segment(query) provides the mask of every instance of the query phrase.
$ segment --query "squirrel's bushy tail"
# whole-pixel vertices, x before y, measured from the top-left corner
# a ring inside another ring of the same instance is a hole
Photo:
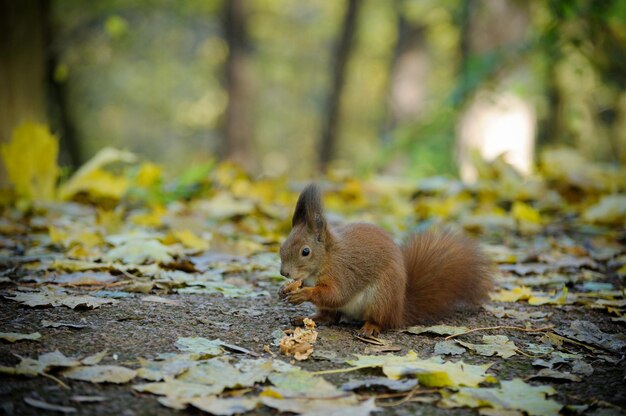
[[[492,263],[473,240],[459,233],[447,231],[430,231],[419,234],[412,235],[402,247],[407,276],[407,285],[405,305],[405,325],[412,325],[438,319],[452,312],[460,306],[476,306],[487,299],[493,284],[494,267]]]

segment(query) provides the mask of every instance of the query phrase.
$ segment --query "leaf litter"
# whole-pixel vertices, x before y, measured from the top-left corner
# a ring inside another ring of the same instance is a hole
[[[497,163],[487,166],[479,182],[474,187],[441,177],[408,184],[375,177],[367,183],[338,176],[326,180],[328,208],[338,219],[375,221],[399,238],[407,225],[423,221],[452,222],[484,237],[487,251],[493,255],[501,270],[488,312],[500,320],[545,321],[557,329],[523,333],[513,341],[497,333],[470,340],[450,339],[434,343],[434,356],[419,358],[415,355],[376,355],[385,350],[371,348],[348,362],[351,368],[311,373],[276,359],[237,357],[229,353],[259,354],[226,341],[191,336],[175,345],[180,352],[152,360],[137,358],[139,368],[99,365],[106,353],[78,360],[56,352],[41,354],[38,359],[24,358],[17,365],[0,367],[3,374],[54,377],[72,374],[90,381],[115,379],[112,367],[120,367],[128,379],[132,373],[153,383],[136,384],[140,390],[161,393],[160,403],[177,408],[192,406],[222,415],[251,411],[263,405],[300,414],[368,414],[376,409],[374,398],[361,400],[319,376],[349,370],[355,373],[379,368],[388,377],[380,377],[377,385],[365,378],[359,391],[382,387],[400,393],[415,384],[400,402],[418,399],[409,393],[422,386],[434,386],[443,397],[438,403],[477,407],[483,411],[524,411],[530,414],[553,414],[557,408],[548,386],[529,386],[519,379],[498,381],[498,371],[505,366],[521,336],[536,338],[522,349],[543,359],[517,354],[515,360],[544,360],[547,365],[526,377],[575,383],[574,379],[592,376],[596,359],[619,366],[618,356],[624,351],[624,339],[614,329],[604,333],[594,323],[572,322],[566,326],[558,313],[587,307],[620,325],[626,314],[621,279],[625,276],[626,252],[623,246],[623,195],[626,185],[614,172],[587,162],[579,155],[557,150],[544,153],[541,160],[578,160],[579,171],[573,177],[562,162],[545,164],[533,180],[524,180]],[[288,228],[290,211],[297,193],[281,180],[253,180],[233,164],[217,164],[166,187],[161,167],[148,163],[137,166],[134,154],[106,148],[58,188],[42,175],[55,178],[54,151],[40,151],[55,141],[44,138],[31,151],[48,168],[27,170],[33,182],[14,180],[21,206],[28,206],[31,211],[9,210],[0,224],[2,235],[11,242],[17,229],[24,256],[4,250],[0,255],[17,265],[16,274],[2,275],[2,296],[26,306],[71,308],[114,310],[134,298],[131,292],[145,293],[143,301],[170,308],[186,296],[223,297],[227,303],[253,299],[263,303],[281,282],[276,251]],[[469,327],[442,325],[409,328],[406,332],[426,338],[430,335],[456,337],[478,329]],[[83,327],[58,321],[40,322],[44,328]],[[325,330],[315,331],[331,354],[335,341],[325,340]],[[458,359],[470,359],[491,360],[489,364],[474,365]],[[573,349],[583,351],[575,358],[563,356]],[[491,331],[507,330],[511,325],[493,325]],[[565,226],[560,218],[565,212],[572,220]],[[423,342],[414,337],[401,347]],[[41,134],[31,127],[21,134]],[[252,313],[245,319],[264,319]],[[268,331],[266,341],[277,338]]]

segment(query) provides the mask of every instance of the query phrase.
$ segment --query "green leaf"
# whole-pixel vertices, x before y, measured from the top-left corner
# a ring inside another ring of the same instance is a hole
[[[488,335],[484,335],[482,338],[483,344],[475,344],[457,340],[459,344],[481,355],[488,356],[496,355],[501,357],[506,358],[516,355],[517,346],[505,335],[496,335],[492,336]]]
[[[493,382],[497,380],[485,372],[491,365],[471,365],[462,361],[454,362],[444,361],[439,357],[434,357],[424,360],[418,358],[415,352],[411,351],[405,356],[394,356],[389,354],[380,356],[371,356],[357,355],[357,360],[351,360],[347,361],[350,365],[361,368],[376,367],[381,367],[385,375],[392,379],[397,379],[407,375],[413,375],[417,377],[421,385],[432,387],[443,387],[476,386],[482,382]]]
[[[180,351],[198,354],[203,358],[208,358],[217,356],[223,354],[222,341],[218,339],[211,340],[201,337],[184,337],[177,340],[175,345]]]
[[[514,379],[510,381],[502,381],[500,387],[488,388],[460,388],[458,392],[452,393],[442,391],[444,398],[438,405],[448,408],[455,407],[488,407],[496,409],[509,410],[518,410],[526,412],[529,416],[545,416],[558,415],[562,405],[552,400],[545,397],[557,393],[551,386],[532,386],[519,379]]]

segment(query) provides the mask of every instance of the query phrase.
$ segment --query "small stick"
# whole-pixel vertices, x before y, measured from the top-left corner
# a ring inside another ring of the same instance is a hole
[[[444,340],[447,340],[474,332],[486,330],[491,330],[506,329],[517,330],[527,332],[544,332],[554,328],[552,325],[540,328],[528,328],[513,326],[508,326],[504,325],[502,326],[484,327],[471,329],[462,333],[455,334],[447,336]]]
[[[357,366],[356,367],[346,368],[335,369],[325,370],[313,372],[311,374],[315,375],[319,375],[332,374],[350,372],[359,370],[364,368],[368,368],[369,367]]]
[[[380,346],[385,346],[385,344],[381,339],[371,336],[373,337],[362,337],[358,335],[355,335],[355,339],[356,338],[364,342]]]
[[[534,355],[530,354],[519,348],[516,348],[516,351],[525,356],[529,358],[542,358],[551,355],[552,352],[544,353],[546,354]]]
[[[426,394],[431,393],[439,391],[435,389],[430,389],[422,391],[418,391],[420,390],[420,385],[418,384],[412,389],[411,389],[405,397],[397,401],[390,403],[378,403],[378,405],[385,407],[393,407],[398,406],[411,400],[415,394],[419,393]]]
[[[54,381],[60,385],[63,388],[70,390],[70,387],[65,383],[56,377],[44,372],[41,373],[41,375]]]

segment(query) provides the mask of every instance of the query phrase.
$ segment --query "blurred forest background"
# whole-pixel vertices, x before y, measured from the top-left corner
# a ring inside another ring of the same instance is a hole
[[[531,172],[536,152],[545,146],[564,145],[576,148],[589,159],[618,165],[626,161],[626,0],[526,0],[316,0],[307,2],[288,0],[97,0],[0,0],[0,140],[6,143],[17,125],[29,119],[48,123],[61,140],[61,164],[74,170],[104,146],[128,149],[177,173],[191,165],[231,158],[256,175],[310,177],[319,169],[347,169],[358,174],[386,173],[416,177],[435,174],[459,174],[470,181],[477,174],[470,163],[478,154],[490,160],[501,154],[521,172]]]

